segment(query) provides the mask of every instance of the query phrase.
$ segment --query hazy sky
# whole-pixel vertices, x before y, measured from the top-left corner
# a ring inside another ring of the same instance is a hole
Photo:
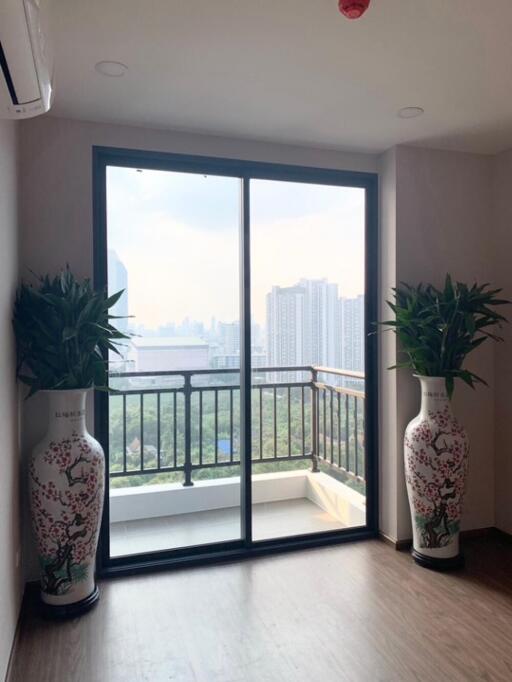
[[[169,322],[180,322],[186,317],[209,323],[213,315],[217,320],[228,321],[238,319],[240,179],[110,167],[107,174],[108,247],[116,252],[128,271],[129,313],[135,316],[135,323],[152,329]],[[290,286],[302,278],[326,278],[339,285],[339,295],[350,297],[364,292],[364,190],[253,179],[251,183],[251,263],[253,318],[262,325],[265,319],[265,296],[273,285]]]

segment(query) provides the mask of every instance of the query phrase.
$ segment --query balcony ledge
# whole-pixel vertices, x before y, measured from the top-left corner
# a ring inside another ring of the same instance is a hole
[[[196,481],[192,487],[185,487],[180,483],[160,484],[114,489],[110,490],[110,522],[114,523],[173,516],[206,511],[231,508],[240,506],[240,477],[232,477]],[[346,527],[363,526],[366,522],[365,497],[353,489],[322,472],[314,473],[303,470],[295,471],[257,474],[252,477],[252,489],[253,505],[297,499],[308,499]]]

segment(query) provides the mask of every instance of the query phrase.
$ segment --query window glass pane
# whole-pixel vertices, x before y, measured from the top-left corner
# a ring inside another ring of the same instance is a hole
[[[123,556],[240,539],[240,474],[239,295],[240,179],[207,175],[111,167],[107,168],[108,273],[109,294],[125,289],[113,313],[130,318],[117,321],[119,326],[133,334],[120,356],[111,355],[111,384],[118,391],[109,397],[110,461],[110,556]]]
[[[252,340],[253,538],[257,540],[335,530],[365,525],[364,437],[365,221],[365,193],[364,189],[254,179],[251,183],[251,264]]]

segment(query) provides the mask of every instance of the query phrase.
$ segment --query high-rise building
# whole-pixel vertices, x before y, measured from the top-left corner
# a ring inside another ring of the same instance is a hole
[[[338,342],[336,331],[336,322],[338,299],[338,284],[329,283],[327,279],[310,280],[302,279],[298,284],[305,290],[304,321],[304,350],[303,363],[331,367],[335,365],[336,359],[336,349]]]
[[[267,344],[269,364],[278,366],[293,365],[315,365],[334,366],[336,362],[336,354],[339,343],[337,331],[338,291],[337,284],[330,283],[325,279],[314,280],[302,279],[295,287],[274,287],[267,297]]]
[[[240,325],[238,321],[233,322],[219,322],[217,325],[217,334],[221,354],[231,355],[240,354]]]
[[[109,249],[107,259],[108,281],[109,296],[121,290],[125,292],[111,309],[110,307],[110,314],[120,316],[125,319],[116,319],[116,327],[121,331],[126,332],[128,328],[128,319],[126,319],[128,315],[128,276],[126,267],[119,258],[114,250]]]
[[[339,346],[339,352],[337,363],[340,368],[355,371],[364,371],[365,347],[365,316],[364,295],[360,295],[355,298],[343,298],[339,300],[338,308],[339,332],[341,342]]]
[[[365,351],[364,332],[364,296],[360,295],[354,298],[338,298],[338,285],[323,279],[313,280],[303,279],[294,287],[284,287],[274,286],[266,299],[267,327],[267,357],[268,365],[282,367],[296,365],[308,365],[334,367],[356,371],[364,371],[364,355]],[[296,377],[288,377],[291,381]]]
[[[304,364],[304,327],[305,301],[306,291],[302,286],[286,287],[273,286],[271,292],[267,293],[266,300],[267,332],[266,336],[267,348],[267,359],[270,366],[284,367]]]
[[[123,293],[119,300],[109,310],[109,314],[117,316],[119,319],[114,320],[115,325],[122,333],[127,333],[129,325],[128,312],[128,274],[126,268],[114,250],[109,249],[107,253],[107,262],[108,292],[110,296],[123,289]],[[129,359],[130,344],[126,341],[121,343],[117,346],[117,353],[113,351],[109,351],[109,364],[110,370],[117,371],[127,371],[131,369]]]

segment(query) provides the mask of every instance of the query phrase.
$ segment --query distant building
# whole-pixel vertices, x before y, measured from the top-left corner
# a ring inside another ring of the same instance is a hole
[[[253,347],[257,347],[262,349],[266,346],[265,337],[265,332],[264,328],[253,320],[252,319],[251,326],[251,338]]]
[[[187,316],[177,328],[175,333],[177,336],[205,338],[206,335],[204,325],[201,321],[192,320]]]
[[[108,290],[110,296],[123,289],[124,291],[123,295],[110,310],[110,314],[127,318],[128,314],[128,275],[126,267],[119,258],[114,250],[109,249],[107,257],[108,285]],[[121,331],[126,332],[128,328],[128,319],[119,319],[115,321],[116,327]]]
[[[317,280],[302,279],[298,284],[292,287],[280,287],[274,286],[267,296],[267,347],[269,364],[277,366],[296,365],[315,365],[334,366],[336,362],[336,352],[339,341],[337,337],[337,317],[338,289],[336,284],[330,283],[325,279]]]
[[[112,321],[118,329],[124,333],[128,331],[129,322],[128,317],[128,274],[126,268],[114,250],[109,249],[107,253],[107,263],[108,293],[110,296],[122,290],[124,292],[116,304],[109,309],[109,314],[117,316],[120,318]],[[118,372],[129,371],[134,368],[130,366],[129,357],[130,345],[128,341],[120,343],[117,347],[119,352],[109,351],[109,370]]]
[[[268,365],[267,360],[267,353],[262,350],[258,350],[257,348],[253,348],[251,352],[251,362],[252,368],[259,368],[264,367]]]
[[[209,368],[209,350],[207,342],[196,337],[183,337],[133,337],[131,341],[133,352],[135,368],[136,372],[205,369]]]
[[[364,303],[365,299],[363,295],[360,295],[355,298],[341,298],[338,305],[339,323],[339,331],[341,342],[339,345],[339,354],[337,363],[340,368],[355,371],[364,371],[365,349],[365,307]]]
[[[240,367],[240,354],[238,353],[226,354],[228,353],[217,353],[212,356],[211,362],[211,367],[214,369],[231,369]]]
[[[167,322],[167,323],[158,327],[158,330],[152,330],[153,333],[148,334],[144,329],[141,333],[142,336],[150,336],[171,337],[178,336],[177,329],[177,325],[172,322]]]
[[[305,290],[304,321],[304,345],[303,364],[333,367],[336,362],[336,347],[339,342],[336,332],[336,320],[338,300],[338,284],[329,283],[327,279],[310,280],[302,279],[298,284]]]
[[[301,279],[294,287],[273,286],[266,298],[267,331],[267,366],[275,366],[279,367],[308,365],[334,367],[356,371],[364,371],[364,358],[365,348],[364,329],[365,319],[363,294],[353,299],[338,298],[338,285],[330,282],[326,279],[311,280]],[[285,377],[283,372],[274,376],[293,381],[299,377],[291,374]]]
[[[221,322],[217,323],[217,334],[220,353],[230,355],[239,354],[240,350],[240,323],[236,321],[231,323]]]
[[[240,368],[240,353],[228,354],[222,354],[218,353],[213,355],[211,362],[211,367],[215,369],[225,369]],[[265,352],[253,352],[251,354],[251,364],[253,368],[265,367],[267,357]]]
[[[269,366],[283,367],[303,364],[304,358],[305,288],[300,286],[288,287],[273,286],[271,292],[267,294],[266,301],[267,333],[267,358]]]

